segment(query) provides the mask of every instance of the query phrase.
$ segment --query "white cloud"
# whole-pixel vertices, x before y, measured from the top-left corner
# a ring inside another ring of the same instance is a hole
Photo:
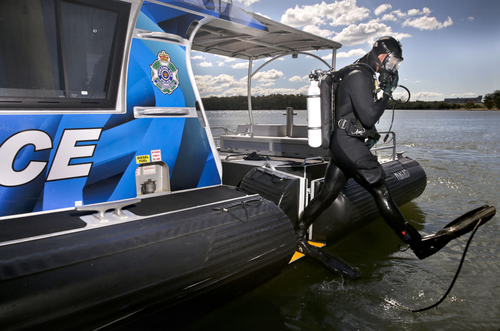
[[[196,75],[195,78],[200,93],[203,97],[214,96],[223,96],[246,95],[247,91],[247,76],[237,80],[232,75],[222,74],[217,76],[205,75]],[[265,95],[277,93],[290,94],[300,93],[301,89],[274,88],[269,89],[270,86],[274,86],[276,80],[280,79],[284,76],[282,72],[274,69],[271,70],[257,73],[253,78],[253,80],[258,82],[257,86],[253,87],[252,94]]]
[[[264,82],[274,81],[279,79],[283,77],[284,76],[283,72],[279,71],[275,69],[270,69],[272,70],[261,72],[259,72],[254,75],[252,79],[255,81]]]
[[[267,85],[269,84],[260,84],[252,88],[252,96],[260,95],[283,94],[306,94],[309,86],[308,84],[301,87],[297,89],[291,88],[269,88]],[[225,97],[232,96],[247,95],[247,89],[245,84],[245,87],[233,87],[226,90],[220,93],[220,89],[217,91],[210,90],[200,91],[203,97],[216,96]],[[196,78],[198,83],[198,75]],[[272,84],[272,82],[269,83]]]
[[[309,80],[309,76],[307,75],[302,77],[298,76],[294,76],[288,80],[291,82],[308,82]]]
[[[309,86],[308,84],[301,87],[297,89],[291,88],[270,88],[267,86],[265,86],[269,84],[260,84],[252,88],[252,96],[260,95],[283,94],[306,94]],[[247,91],[246,87],[234,87],[236,88],[231,88],[217,95],[222,97],[243,95],[247,95]]]
[[[407,78],[403,78],[404,81],[410,83],[421,83],[426,81],[423,80],[411,80]]]
[[[191,59],[194,60],[202,60],[206,58],[200,55],[194,55],[196,56],[192,56]]]
[[[406,13],[410,16],[414,16],[419,14],[419,10],[417,9],[412,9],[410,10]]]
[[[468,16],[467,21],[473,21],[474,19],[474,17],[469,17]]]
[[[304,27],[303,30],[312,34],[325,38],[327,38],[333,35],[334,33],[333,31],[324,29],[321,29],[316,26],[312,25],[308,25]]]
[[[368,52],[364,50],[359,48],[358,49],[354,49],[350,50],[347,52],[338,52],[336,56],[338,58],[336,59],[341,58],[356,57],[365,55]],[[328,54],[328,55],[321,57],[324,60],[331,60],[332,58],[332,54]]]
[[[221,75],[214,77],[210,79],[210,83],[215,85],[219,85],[223,87],[237,87],[246,86],[246,83],[240,80],[238,81],[232,76],[225,74],[221,74]]]
[[[446,94],[434,92],[427,92],[423,91],[425,92],[412,93],[411,101],[418,101],[416,100],[423,101],[437,101],[444,100]]]
[[[197,66],[204,67],[211,67],[213,66],[211,62],[203,61],[205,62],[202,62],[198,64],[196,64]]]
[[[406,38],[411,37],[411,35],[402,33],[394,33],[391,27],[383,23],[373,20],[367,23],[362,23],[358,25],[351,25],[345,28],[338,34],[332,39],[341,43],[347,46],[357,45],[365,43],[373,44],[376,39],[383,36],[392,36],[399,40]]]
[[[401,12],[401,10],[397,9],[399,10],[392,11],[391,14],[395,15],[399,18],[404,18],[408,15],[405,13]]]
[[[260,95],[281,94],[303,94],[307,93],[308,85],[307,85],[298,89],[288,88],[267,88],[260,86],[258,86],[252,89],[252,95]]]
[[[461,98],[473,97],[477,97],[478,95],[477,93],[467,92],[466,93],[454,94],[451,95],[452,97]]]
[[[271,82],[261,83],[257,86],[263,87],[267,87],[274,86],[275,84],[275,82],[273,81],[269,81]]]
[[[429,30],[440,29],[449,26],[453,24],[451,17],[448,17],[447,21],[446,21],[442,23],[438,21],[435,17],[430,17],[424,16],[419,18],[413,19],[408,19],[404,22],[402,26],[405,27],[407,26],[414,27],[420,30]]]
[[[375,9],[374,14],[378,16],[384,12],[390,9],[392,9],[392,5],[390,4],[383,4],[381,5]]]
[[[397,21],[397,19],[394,14],[385,14],[385,16],[384,14],[380,20],[383,21]]]
[[[195,78],[196,84],[200,93],[202,94],[205,93],[210,93],[219,92],[222,90],[222,86],[215,86],[210,82],[213,77],[214,76],[206,75],[196,75]]]
[[[260,95],[281,94],[295,94],[299,93],[297,89],[277,88],[268,88],[261,86],[257,86],[252,89],[252,96]],[[246,87],[244,88],[235,88],[229,89],[220,94],[220,96],[225,97],[230,96],[247,95],[247,91]]]
[[[296,27],[312,25],[319,25],[328,23],[332,26],[345,25],[351,24],[360,21],[369,17],[369,9],[362,7],[358,7],[355,0],[343,0],[328,4],[323,1],[319,4],[309,5],[304,5],[300,7],[297,5],[293,8],[289,8],[281,18],[281,22]]]
[[[231,58],[226,56],[215,54],[214,55],[215,57],[220,58],[224,61],[227,62],[237,61],[239,59],[233,58]]]
[[[260,2],[260,0],[235,0],[239,3],[244,5],[245,6],[250,6],[255,3]]]
[[[234,62],[239,60],[239,59],[227,57],[219,55],[216,55],[216,57],[223,59],[219,61],[217,61],[218,66],[221,67],[222,67],[229,63]]]
[[[195,78],[197,86],[201,94],[220,92],[226,88],[244,88],[246,91],[246,82],[242,80],[237,80],[232,76],[226,74],[222,74],[218,76],[204,75],[196,75]]]
[[[419,9],[411,9],[407,12],[408,16],[425,15],[429,15],[431,12],[432,11],[428,8],[426,7],[425,6],[421,12]]]
[[[245,95],[247,94],[247,90],[245,86],[245,88],[240,87],[242,88],[232,88],[227,90],[222,93],[217,95],[222,97],[233,96]]]
[[[331,10],[326,12],[326,18],[332,21],[330,24],[331,26],[346,25],[351,24],[355,22],[361,21],[369,17],[369,12],[370,12],[367,8],[361,7],[356,7],[356,1],[345,1],[341,2],[337,8],[328,8]],[[337,11],[340,10],[340,12]]]
[[[317,13],[317,10],[313,7],[319,5],[317,4],[313,6],[302,6],[300,9],[298,5],[294,8],[289,8],[281,18],[281,22],[288,25],[296,27],[312,25],[320,25],[324,23],[323,21]]]
[[[238,63],[231,66],[231,68],[236,69],[241,69],[248,68],[249,63],[247,62],[241,62],[243,63]]]
[[[347,52],[340,52],[337,54],[337,58],[344,58],[362,56],[366,54],[367,53],[365,50],[358,48],[359,49],[354,49],[350,50]]]

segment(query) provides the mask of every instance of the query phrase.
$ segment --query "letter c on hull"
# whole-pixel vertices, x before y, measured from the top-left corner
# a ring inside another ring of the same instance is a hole
[[[17,155],[25,146],[33,145],[35,152],[46,150],[52,148],[52,141],[50,136],[45,132],[37,130],[28,130],[16,134],[7,139],[0,147],[0,185],[3,186],[11,187],[23,185],[30,182],[40,175],[47,165],[47,162],[41,161],[29,161],[28,165],[23,169],[18,171],[14,170],[14,163]]]

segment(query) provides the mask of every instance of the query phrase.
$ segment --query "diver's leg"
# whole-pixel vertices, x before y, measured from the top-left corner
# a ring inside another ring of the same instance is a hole
[[[393,229],[400,239],[411,246],[418,246],[421,241],[421,236],[413,226],[407,222],[397,205],[394,201],[386,184],[383,182],[373,186],[367,185],[364,182],[363,185],[374,198],[377,206],[385,222]]]
[[[354,179],[372,195],[379,210],[381,215],[385,221],[405,243],[412,245],[416,245],[420,243],[421,237],[417,231],[407,222],[393,199],[385,182],[386,175],[376,156],[374,156],[363,146],[364,150],[366,154],[355,161],[355,172]]]
[[[301,217],[295,226],[295,230],[298,241],[304,240],[309,226],[318,218],[320,214],[330,206],[337,197],[344,187],[347,181],[347,179],[343,172],[334,164],[330,161],[326,171],[324,183],[319,192],[309,203],[305,209]]]
[[[441,230],[435,234],[424,237],[421,236],[416,229],[407,222],[392,198],[389,190],[385,182],[380,183],[376,185],[368,185],[363,179],[356,176],[355,179],[361,183],[372,195],[382,216],[385,221],[406,244],[408,244],[414,253],[419,259],[423,259],[437,252],[448,244],[452,240],[460,236],[473,230],[477,223],[483,224],[490,220],[495,214],[496,210],[494,207],[484,206],[471,211],[458,218],[446,226]]]
[[[361,277],[358,271],[336,255],[326,250],[310,245],[306,238],[307,231],[309,227],[326,208],[331,205],[346,184],[347,179],[343,172],[334,164],[330,162],[326,171],[324,184],[317,195],[311,201],[306,208],[302,216],[295,226],[297,241],[297,247],[298,251],[312,257],[323,265],[327,269],[335,273],[354,279]]]

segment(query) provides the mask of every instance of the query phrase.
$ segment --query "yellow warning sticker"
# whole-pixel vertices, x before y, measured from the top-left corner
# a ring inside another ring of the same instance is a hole
[[[150,155],[138,155],[140,156],[136,156],[136,163],[138,164],[145,163],[149,163],[150,161]]]

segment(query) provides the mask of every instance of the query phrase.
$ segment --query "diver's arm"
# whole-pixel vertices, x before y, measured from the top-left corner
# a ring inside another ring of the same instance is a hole
[[[351,98],[354,110],[356,116],[366,128],[371,128],[377,122],[384,112],[389,98],[390,97],[386,94],[374,104],[372,103],[373,97],[372,93],[373,83],[370,77],[363,72],[356,70],[346,77],[345,81],[348,85],[348,92]]]

